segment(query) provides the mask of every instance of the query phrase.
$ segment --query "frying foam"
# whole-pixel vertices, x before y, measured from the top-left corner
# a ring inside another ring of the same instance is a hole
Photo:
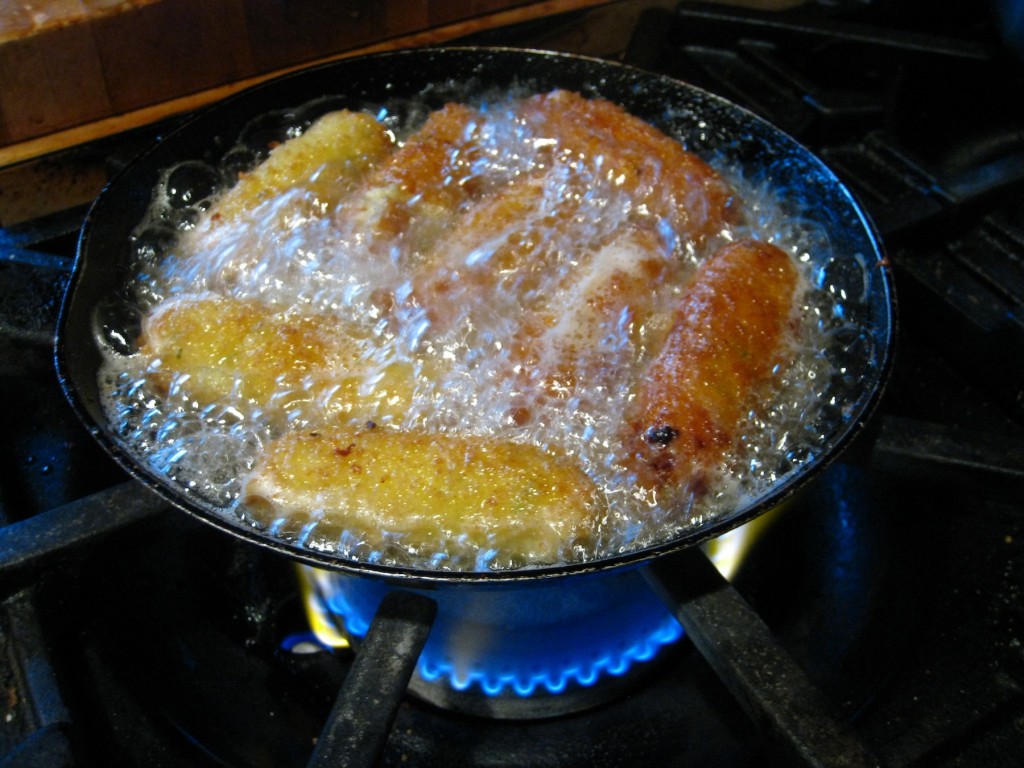
[[[617,450],[622,416],[633,397],[632,381],[644,351],[629,340],[630,329],[612,324],[590,342],[607,361],[601,383],[577,382],[558,397],[533,403],[524,424],[511,417],[521,397],[521,380],[507,372],[516,365],[508,342],[511,321],[525,297],[518,287],[498,287],[486,305],[454,317],[440,333],[434,330],[421,308],[412,305],[388,318],[378,301],[381,291],[402,297],[411,289],[404,265],[417,263],[422,253],[392,253],[384,261],[364,233],[337,226],[338,215],[302,216],[295,191],[267,202],[236,226],[214,227],[204,214],[216,192],[181,202],[182,169],[205,182],[231,176],[233,171],[190,163],[167,170],[145,221],[140,224],[135,300],[144,310],[170,297],[212,293],[243,299],[256,298],[278,307],[333,314],[362,325],[373,342],[364,353],[378,363],[444,361],[445,374],[437,378],[418,375],[413,403],[396,427],[434,432],[501,436],[574,457],[608,497],[609,511],[594,549],[580,551],[567,542],[563,562],[589,561],[650,546],[712,521],[766,492],[788,473],[817,454],[824,440],[821,413],[829,408],[830,337],[846,327],[832,295],[816,286],[813,263],[822,263],[821,249],[830,247],[819,227],[781,207],[769,186],[747,183],[735,167],[715,167],[736,189],[744,223],[725,229],[698,249],[690,242],[673,242],[673,257],[695,266],[724,242],[751,236],[774,243],[792,255],[806,283],[795,311],[798,323],[791,363],[778,370],[769,401],[742,426],[742,450],[727,457],[709,494],[696,501],[686,495],[664,499],[638,491]],[[174,380],[166,396],[154,391],[149,376],[152,361],[110,350],[101,385],[111,423],[143,460],[187,491],[218,507],[227,518],[247,520],[239,502],[241,481],[282,425],[233,392],[206,406],[190,400],[187,381]],[[525,301],[567,301],[561,278],[580,263],[574,243],[606,241],[631,213],[631,201],[591,167],[577,164],[549,177],[543,205],[523,228],[552,267]],[[515,561],[460,551],[456,540],[425,554],[403,545],[398,535],[384,550],[367,550],[356,537],[318,538],[315,527],[289,536],[308,546],[355,559],[399,566],[464,570],[516,567]],[[474,169],[496,188],[512,183],[536,161],[517,121],[492,105],[481,157]],[[551,238],[540,235],[567,196],[579,207],[577,230]],[[288,429],[314,428],[322,417],[314,402],[288,413]],[[657,298],[668,308],[683,286],[670,284]],[[408,132],[393,113],[378,115],[401,135]],[[302,126],[284,126],[293,135]]]

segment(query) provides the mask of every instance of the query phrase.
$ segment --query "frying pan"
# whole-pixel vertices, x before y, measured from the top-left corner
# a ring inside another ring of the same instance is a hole
[[[878,399],[890,365],[895,309],[891,275],[873,228],[847,190],[818,159],[788,136],[736,105],[678,81],[607,61],[556,53],[494,48],[450,48],[401,51],[338,61],[267,82],[213,106],[169,133],[117,175],[93,204],[82,229],[73,274],[62,307],[56,339],[56,361],[60,382],[70,403],[95,438],[126,471],[185,512],[231,534],[318,567],[380,577],[393,582],[425,585],[455,582],[518,582],[630,567],[695,545],[741,524],[780,503],[831,461],[863,425]],[[253,528],[196,497],[141,459],[107,421],[99,375],[105,348],[128,353],[140,323],[124,298],[135,275],[133,238],[165,169],[190,161],[217,166],[244,132],[255,138],[302,104],[310,114],[412,98],[435,109],[450,99],[514,87],[540,92],[559,87],[614,101],[631,113],[680,138],[686,148],[713,162],[740,168],[746,179],[771,186],[785,210],[808,221],[828,247],[812,256],[818,289],[831,292],[845,323],[831,351],[836,369],[845,372],[829,385],[835,407],[824,408],[819,418],[820,447],[764,496],[655,546],[594,561],[510,571],[445,572],[352,561],[331,553],[312,550]]]

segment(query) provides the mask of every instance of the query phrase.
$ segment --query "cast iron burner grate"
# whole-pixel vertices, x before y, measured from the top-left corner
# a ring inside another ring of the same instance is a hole
[[[967,127],[989,137],[967,152],[962,133],[947,141],[919,130],[905,110],[931,114],[926,92],[900,90],[937,65],[947,76],[943,91],[966,73],[985,72],[1002,89],[1018,88],[1020,70],[1008,67],[982,23],[930,18],[927,30],[891,24],[891,2],[839,13],[817,9],[769,15],[684,3],[675,14],[643,16],[629,54],[636,63],[687,78],[762,111],[830,160],[876,217],[898,271],[903,333],[897,366],[877,424],[759,537],[730,588],[699,560],[691,565],[711,580],[712,616],[704,615],[698,580],[685,581],[693,636],[758,637],[796,662],[838,723],[848,723],[884,766],[1016,766],[1024,749],[1024,656],[1022,648],[1024,563],[1024,448],[1015,325],[1021,316],[1021,189],[1016,144],[986,124]],[[595,710],[537,722],[497,722],[445,713],[401,696],[402,668],[430,620],[403,608],[381,617],[383,659],[324,650],[294,638],[306,630],[291,563],[200,526],[127,481],[72,417],[53,378],[50,350],[58,297],[67,279],[81,209],[4,230],[0,238],[0,397],[7,408],[0,474],[0,574],[4,589],[0,617],[0,766],[300,766],[325,760],[346,736],[358,736],[358,758],[388,766],[487,764],[525,766],[846,764],[847,731],[817,743],[814,758],[794,743],[797,731],[822,713],[792,708],[772,725],[774,713],[803,694],[759,679],[763,666],[746,651],[703,658],[687,640],[675,647],[650,679]],[[390,728],[366,702],[382,695],[398,707]],[[756,730],[723,679],[759,712]],[[342,700],[343,718],[330,713],[342,685],[356,688]],[[378,665],[395,671],[386,686],[376,674]],[[411,645],[405,653],[392,652],[391,637]],[[813,53],[812,76],[798,73]]]
[[[700,3],[682,3],[674,13],[655,9],[642,16],[626,59],[695,84],[745,105],[816,151],[860,199],[883,237],[897,273],[900,297],[925,305],[922,313],[905,315],[911,329],[939,348],[967,379],[1019,420],[1024,418],[1024,148],[1024,65],[1002,46],[987,6],[935,9],[934,4],[911,1],[866,3],[852,10],[831,11],[826,4],[773,15]]]

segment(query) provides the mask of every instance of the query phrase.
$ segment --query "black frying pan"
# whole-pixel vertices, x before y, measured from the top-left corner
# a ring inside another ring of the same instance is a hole
[[[57,369],[65,394],[97,440],[129,473],[181,509],[221,529],[313,565],[411,583],[513,581],[627,567],[691,546],[731,529],[779,503],[830,461],[861,427],[876,402],[890,365],[895,308],[890,273],[872,227],[846,189],[818,159],[783,133],[740,108],[681,82],[616,64],[576,56],[518,50],[466,48],[404,51],[344,60],[267,82],[208,109],[165,137],[117,176],[93,205],[82,230],[73,276],[62,309],[56,340]],[[836,294],[848,324],[833,353],[848,373],[831,384],[837,407],[823,411],[819,426],[823,438],[819,451],[759,500],[658,546],[594,562],[505,572],[444,573],[355,562],[275,538],[227,516],[187,492],[137,457],[106,422],[97,375],[103,346],[119,347],[137,336],[139,319],[120,300],[133,276],[131,237],[148,206],[162,170],[190,159],[216,165],[242,132],[272,136],[282,111],[313,103],[312,112],[414,97],[436,108],[452,97],[521,85],[538,92],[561,87],[620,103],[626,110],[681,138],[687,148],[715,162],[723,161],[743,169],[746,179],[769,183],[796,214],[812,220],[830,245],[830,257],[815,265],[820,287]]]

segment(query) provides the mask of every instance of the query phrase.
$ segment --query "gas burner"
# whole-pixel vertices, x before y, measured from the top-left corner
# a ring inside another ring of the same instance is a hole
[[[49,576],[43,601],[44,627],[75,626],[75,634],[57,634],[58,673],[73,693],[74,708],[111,718],[122,726],[99,734],[101,755],[121,757],[124,764],[145,759],[146,750],[159,749],[169,765],[306,766],[342,683],[348,682],[363,649],[326,648],[312,633],[299,588],[311,575],[288,560],[220,535],[169,509],[144,514],[128,543],[117,538],[91,546],[74,572]],[[850,717],[884,686],[907,647],[906,625],[917,616],[921,589],[901,590],[908,574],[897,550],[915,537],[911,521],[901,521],[867,472],[837,465],[826,480],[763,521],[733,579],[839,713]],[[381,764],[432,766],[442,760],[469,765],[474,758],[498,765],[616,765],[644,755],[663,764],[684,764],[698,757],[710,766],[734,766],[762,755],[764,747],[733,699],[686,640],[665,646],[644,673],[616,680],[583,710],[535,719],[551,703],[549,691],[538,700],[516,696],[509,711],[507,696],[485,706],[470,698],[471,717],[449,710],[451,686],[429,689],[402,702],[383,748]],[[369,693],[349,703],[356,711],[377,713],[383,685],[378,669]],[[887,593],[890,612],[903,618],[888,627],[876,627],[874,595]],[[534,596],[510,593],[520,613],[533,617]],[[744,632],[743,618],[721,617],[720,631]],[[620,591],[649,590],[635,572]],[[570,689],[568,704],[555,702],[556,708],[578,709],[582,701]],[[355,600],[380,602],[372,587]],[[454,702],[461,711],[468,704],[456,688]],[[665,754],[678,755],[678,763],[665,763]],[[559,601],[554,591],[543,599]],[[881,664],[878,649],[888,649]]]
[[[462,589],[409,590],[437,602],[438,613],[410,684],[410,693],[444,709],[487,717],[511,719],[546,718],[595,707],[621,694],[637,676],[647,676],[657,656],[682,636],[682,628],[637,570],[621,573],[473,591]],[[322,618],[311,623],[316,627],[326,620],[359,645],[390,588],[384,582],[308,568],[303,572],[312,585],[311,609]],[[321,640],[330,645],[338,643],[330,633]]]

